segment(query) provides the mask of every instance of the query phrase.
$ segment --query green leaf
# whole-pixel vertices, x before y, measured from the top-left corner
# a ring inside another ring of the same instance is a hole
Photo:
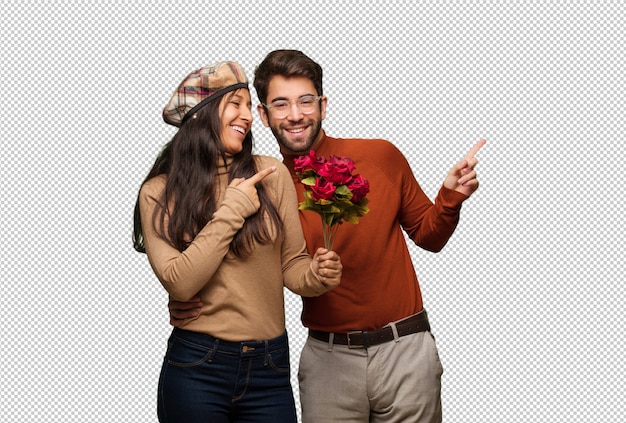
[[[341,185],[337,187],[335,192],[337,196],[346,197],[347,199],[351,199],[353,195],[346,185]]]
[[[356,212],[358,216],[363,216],[369,213],[369,208],[363,205],[364,206],[358,205],[356,205],[355,208]]]
[[[316,181],[316,177],[314,176],[311,176],[301,179],[302,184],[309,186],[315,186]]]

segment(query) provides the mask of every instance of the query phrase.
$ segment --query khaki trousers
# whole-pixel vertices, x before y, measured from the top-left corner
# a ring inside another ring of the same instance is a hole
[[[443,370],[433,336],[428,332],[419,332],[382,344],[362,349],[351,349],[342,345],[334,345],[309,337],[301,353],[298,376],[303,423],[327,423],[331,422],[360,423],[380,422],[433,423],[442,421],[441,394],[441,377]]]

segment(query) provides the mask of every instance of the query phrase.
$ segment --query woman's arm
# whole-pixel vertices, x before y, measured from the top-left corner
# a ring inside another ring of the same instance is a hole
[[[223,201],[216,211],[212,219],[198,234],[185,251],[180,252],[159,235],[154,226],[153,217],[155,209],[159,214],[161,206],[158,201],[165,186],[165,177],[158,177],[147,181],[141,189],[139,199],[146,252],[150,263],[158,279],[174,300],[187,301],[199,292],[211,279],[219,267],[228,251],[232,239],[243,225],[246,217],[254,213],[258,208],[248,196],[240,188],[228,186]],[[166,214],[164,224],[167,228],[168,218]]]

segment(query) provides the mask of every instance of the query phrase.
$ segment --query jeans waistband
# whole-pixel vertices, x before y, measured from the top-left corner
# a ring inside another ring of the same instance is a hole
[[[217,338],[207,334],[178,328],[174,328],[171,336],[180,338],[186,341],[198,344],[225,353],[252,356],[261,355],[286,348],[288,345],[288,340],[286,331],[281,335],[277,337],[265,340],[244,341],[238,342],[228,341]]]

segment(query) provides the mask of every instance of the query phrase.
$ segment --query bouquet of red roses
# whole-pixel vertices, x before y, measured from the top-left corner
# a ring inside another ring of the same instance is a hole
[[[338,225],[345,221],[356,224],[360,223],[358,217],[363,216],[369,212],[366,195],[369,191],[369,182],[359,174],[353,174],[355,167],[354,162],[349,158],[334,156],[328,158],[318,157],[312,149],[308,155],[300,156],[294,160],[294,169],[301,182],[305,187],[304,195],[306,199],[298,205],[300,210],[309,210],[320,214],[322,221],[322,226],[325,248],[331,249]]]

